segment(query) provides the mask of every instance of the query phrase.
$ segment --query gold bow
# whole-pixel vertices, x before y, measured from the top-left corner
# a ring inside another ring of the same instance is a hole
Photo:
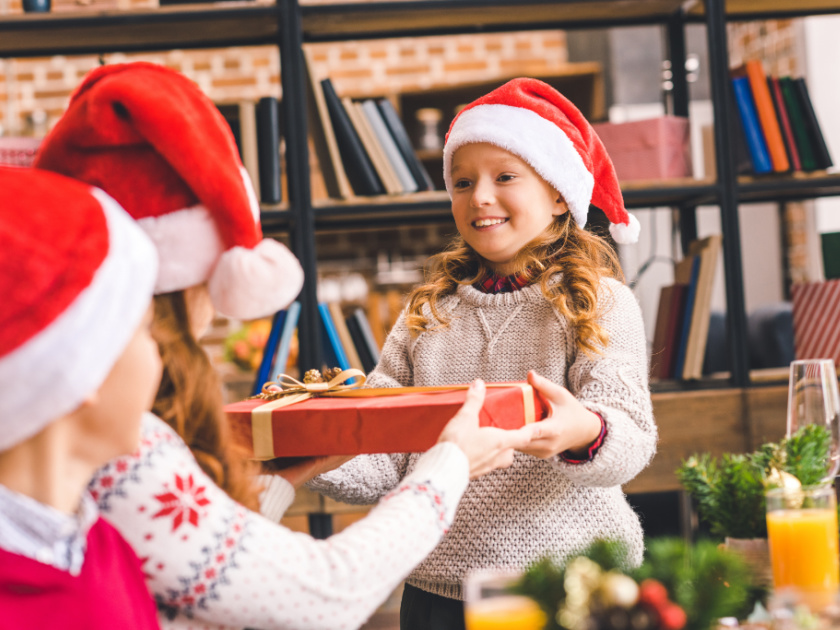
[[[276,381],[271,381],[264,384],[261,393],[255,397],[266,400],[275,400],[290,395],[308,393],[309,397],[327,393],[334,393],[359,388],[365,383],[366,375],[360,370],[352,368],[340,372],[328,382],[305,383],[285,374],[281,374]],[[345,382],[352,378],[358,379],[355,383],[349,384]]]

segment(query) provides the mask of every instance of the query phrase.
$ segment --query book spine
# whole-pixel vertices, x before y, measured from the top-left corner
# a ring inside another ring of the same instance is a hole
[[[773,170],[765,140],[758,118],[750,86],[747,77],[734,77],[732,81],[733,89],[747,145],[749,150],[754,172],[758,174],[768,173]]]
[[[256,375],[251,394],[253,396],[258,394],[262,389],[263,384],[270,380],[271,369],[278,347],[282,329],[283,329],[286,317],[286,311],[282,310],[277,312],[273,317],[271,329],[264,348],[262,358]]]
[[[364,363],[366,357],[369,362],[369,369],[366,365],[366,372],[372,371],[380,359],[380,350],[377,344],[369,322],[363,309],[357,308],[351,315],[347,322],[352,334],[354,329],[359,336],[360,342],[356,344],[360,352],[360,357]]]
[[[327,303],[318,303],[318,309],[322,326],[321,327],[325,343],[325,347],[327,358],[327,367],[338,367],[342,370],[350,369],[350,365],[334,324]],[[330,365],[329,359],[336,361]]]
[[[385,154],[399,180],[404,192],[411,193],[418,191],[418,187],[383,119],[376,104],[371,98],[361,103],[362,110],[365,115]]]
[[[670,316],[665,333],[665,345],[661,361],[660,378],[664,379],[673,378],[676,373],[676,361],[680,338],[681,325],[685,316],[685,310],[688,286],[684,284],[672,285],[673,289],[671,296],[671,309]]]
[[[361,107],[360,103],[352,101],[349,97],[345,97],[341,100],[372,163],[385,189],[388,194],[398,194],[403,192],[402,187],[375,136]]]
[[[793,80],[793,86],[799,98],[809,138],[812,144],[817,169],[824,169],[832,166],[832,160],[812,103],[804,77],[800,77]]]
[[[390,101],[386,99],[381,99],[376,103],[385,123],[392,135],[417,184],[419,191],[434,190],[434,185],[428,172],[417,156],[412,144],[399,116]]]
[[[274,380],[286,370],[290,352],[292,340],[296,331],[301,309],[301,303],[295,300],[286,310],[286,315],[276,353],[273,360],[271,370],[267,380]]]
[[[257,119],[259,166],[260,197],[263,203],[279,203],[282,199],[280,152],[280,127],[279,104],[275,97],[265,97],[260,99],[257,105]]]
[[[685,302],[684,312],[680,328],[679,343],[674,368],[673,376],[678,379],[682,377],[684,369],[692,319],[696,294],[700,263],[700,257],[694,255],[691,270],[691,276],[687,291]]]
[[[785,172],[790,170],[790,163],[784,147],[784,143],[765,75],[761,62],[757,60],[751,60],[746,63],[746,71],[755,104],[760,125],[763,131],[771,161],[773,172]]]
[[[783,77],[779,79],[780,86],[791,123],[792,128],[803,171],[810,172],[817,168],[816,161],[803,114],[793,83],[793,79],[789,77]]]
[[[768,77],[768,84],[773,100],[786,148],[791,162],[791,166],[794,171],[801,171],[802,167],[791,124],[785,104],[780,85],[779,79],[775,77]]]
[[[350,119],[348,114],[337,95],[329,79],[323,79],[321,85],[330,117],[336,137],[344,168],[355,193],[359,195],[379,195],[384,194],[385,190],[367,153]]]
[[[256,196],[261,200],[260,176],[259,172],[260,164],[258,145],[258,128],[256,114],[256,104],[251,101],[244,101],[239,104],[239,114],[242,150],[242,161],[251,181]]]

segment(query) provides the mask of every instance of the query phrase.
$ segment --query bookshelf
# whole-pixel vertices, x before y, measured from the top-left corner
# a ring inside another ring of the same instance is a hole
[[[748,178],[735,176],[728,141],[732,113],[728,110],[729,64],[726,36],[726,22],[840,13],[840,0],[708,0],[702,1],[660,0],[423,0],[400,2],[302,5],[296,0],[280,0],[271,5],[240,2],[169,6],[158,9],[76,14],[39,14],[0,16],[0,57],[38,57],[59,54],[83,54],[273,44],[279,51],[283,93],[288,195],[283,203],[263,207],[262,218],[265,233],[287,233],[308,279],[301,295],[300,355],[302,368],[315,367],[321,354],[316,289],[318,257],[315,245],[316,231],[450,221],[446,192],[313,202],[310,184],[304,44],[348,40],[530,30],[659,25],[665,30],[674,75],[673,114],[688,114],[688,86],[684,69],[686,24],[706,24],[712,101],[715,117],[715,155],[718,175],[715,179],[635,182],[622,187],[628,208],[671,206],[679,211],[682,242],[696,238],[695,207],[716,204],[721,212],[728,322],[732,373],[685,383],[669,383],[654,398],[664,447],[678,438],[695,449],[703,447],[684,433],[696,424],[698,432],[714,425],[706,420],[709,408],[722,400],[724,391],[734,401],[729,409],[733,417],[751,417],[749,409],[776,410],[783,395],[767,387],[760,376],[750,374],[746,341],[746,319],[738,217],[738,202],[802,200],[826,196],[840,196],[840,176],[821,173]],[[657,472],[639,482],[638,490],[673,488],[653,482]],[[731,429],[755,442],[756,429],[741,425]],[[776,415],[766,426],[779,427]],[[686,418],[702,418],[703,422],[684,422]],[[727,449],[734,450],[740,442],[733,442]]]

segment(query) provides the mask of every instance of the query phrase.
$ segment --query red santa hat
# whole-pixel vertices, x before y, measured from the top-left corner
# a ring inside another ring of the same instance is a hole
[[[214,306],[221,312],[234,318],[249,319],[268,315],[288,305],[300,291],[304,275],[296,258],[278,241],[263,238],[259,222],[259,205],[249,178],[241,162],[231,130],[211,100],[193,82],[177,72],[155,64],[140,62],[99,67],[90,72],[71,98],[68,109],[42,144],[34,166],[65,174],[105,190],[137,220],[159,249],[160,267],[156,294],[184,289],[207,281]]]
[[[0,316],[0,452],[38,433],[53,420],[74,410],[102,384],[134,334],[150,304],[157,272],[157,255],[152,243],[134,221],[104,192],[56,174],[32,169],[0,167],[0,293],[4,297]]]
[[[587,120],[571,102],[550,86],[536,79],[518,78],[511,81],[464,107],[454,119],[447,134],[444,149],[444,177],[447,190],[452,195],[451,167],[453,155],[458,148],[469,143],[489,143],[515,154],[533,167],[535,171],[562,195],[579,227],[585,226],[590,203],[603,210],[611,223],[610,232],[617,243],[632,243],[638,240],[640,226],[637,219],[626,211],[614,167],[602,143]]]

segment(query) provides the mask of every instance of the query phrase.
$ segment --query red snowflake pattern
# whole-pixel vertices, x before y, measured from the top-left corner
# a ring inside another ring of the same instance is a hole
[[[197,487],[191,474],[185,479],[175,474],[175,489],[153,497],[163,504],[163,508],[151,517],[155,519],[167,516],[174,516],[172,531],[174,532],[185,520],[194,526],[198,527],[199,521],[199,509],[209,505],[210,501],[204,496],[205,486]]]

